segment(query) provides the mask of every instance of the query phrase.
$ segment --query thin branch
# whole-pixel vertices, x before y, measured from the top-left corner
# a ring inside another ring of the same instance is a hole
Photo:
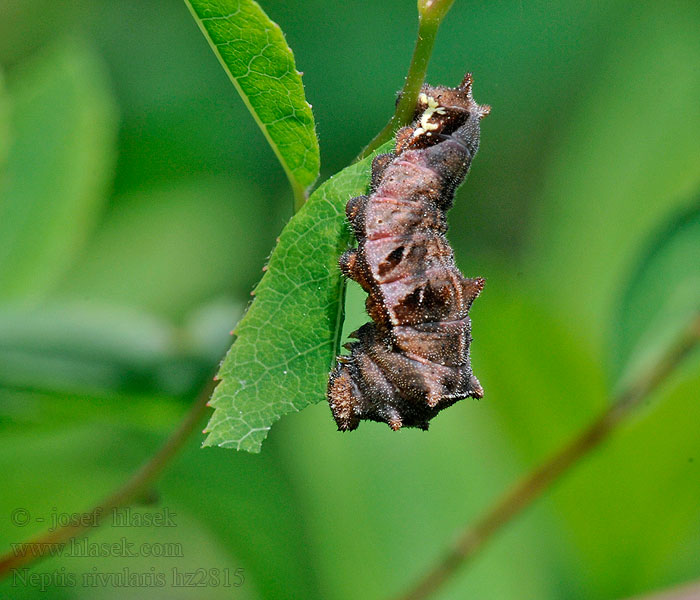
[[[360,160],[370,155],[373,151],[392,138],[396,130],[410,122],[413,117],[420,89],[423,84],[439,27],[445,16],[455,0],[419,0],[418,4],[419,20],[419,28],[416,43],[410,65],[395,113],[387,124],[363,150],[358,156],[356,160]]]
[[[215,381],[209,381],[176,429],[154,455],[149,459],[122,485],[91,509],[84,513],[85,517],[82,521],[91,525],[70,525],[58,528],[53,531],[39,534],[25,543],[33,549],[24,556],[11,551],[0,557],[0,578],[4,577],[14,570],[35,562],[50,554],[52,549],[82,535],[88,528],[92,529],[95,524],[99,524],[112,510],[129,504],[142,495],[156,480],[197,427],[206,411],[208,401],[215,385]]]
[[[614,397],[607,410],[548,459],[519,481],[459,535],[455,544],[429,570],[425,575],[397,600],[422,600],[436,593],[456,572],[479,552],[494,535],[547,490],[550,486],[610,436],[634,411],[673,371],[700,341],[700,315],[698,315],[678,339],[659,360],[656,365]]]
[[[641,595],[628,600],[698,600],[700,597],[700,582],[696,581],[690,583],[686,583],[659,591],[652,592],[647,595]]]

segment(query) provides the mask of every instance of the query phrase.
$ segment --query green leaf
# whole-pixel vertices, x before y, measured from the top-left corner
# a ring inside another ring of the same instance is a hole
[[[319,148],[311,106],[306,101],[300,72],[296,69],[293,56],[278,25],[270,20],[258,4],[251,0],[186,0],[198,24],[240,95],[259,125],[286,172],[300,206],[303,202],[304,192],[317,179],[320,162]]]
[[[99,214],[112,169],[117,125],[115,109],[103,67],[91,48],[79,42],[69,41],[52,48],[15,71],[7,83],[11,104],[10,145],[0,188],[0,299],[17,298],[39,298],[52,288],[81,249]]]
[[[624,378],[633,377],[646,365],[656,362],[658,358],[700,312],[700,204],[696,204],[692,209],[673,219],[656,238],[646,253],[641,256],[630,283],[621,300],[615,322],[615,357],[618,370],[624,369]]]
[[[323,184],[284,229],[270,259],[267,272],[254,292],[255,300],[235,331],[237,338],[218,373],[221,380],[210,402],[215,410],[206,430],[209,434],[204,444],[257,452],[272,424],[284,414],[300,410],[323,399],[329,370],[333,363],[342,327],[344,280],[337,265],[338,256],[350,245],[351,233],[345,222],[344,208],[348,199],[366,191],[372,156],[349,167]]]

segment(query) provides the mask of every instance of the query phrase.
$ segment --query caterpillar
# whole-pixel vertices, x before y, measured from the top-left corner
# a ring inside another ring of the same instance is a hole
[[[446,213],[452,205],[456,189],[464,181],[480,143],[480,120],[491,112],[489,106],[476,104],[472,96],[472,76],[468,73],[458,87],[422,86],[412,124],[397,131],[394,151],[374,157],[368,194],[350,199],[345,211],[358,243],[338,259],[342,273],[360,284],[367,294],[366,308],[371,320],[349,336],[356,340],[345,345],[351,354],[339,356],[329,378],[327,398],[339,431],[355,430],[362,420],[385,422],[395,431],[407,426],[427,430],[429,421],[443,409],[466,397],[483,398],[483,389],[472,372],[469,354],[471,339],[470,305],[483,289],[485,280],[465,278],[455,265],[453,252],[446,238]]]

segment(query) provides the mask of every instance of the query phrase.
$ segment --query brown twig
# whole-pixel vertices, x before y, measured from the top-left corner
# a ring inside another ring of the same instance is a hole
[[[658,590],[647,595],[636,596],[627,600],[698,600],[700,597],[700,581],[689,582],[683,584],[662,590]]]
[[[431,596],[449,580],[454,574],[480,551],[492,537],[496,533],[539,497],[557,480],[610,436],[680,363],[700,341],[700,314],[691,323],[656,364],[615,396],[607,409],[588,426],[543,463],[519,481],[458,536],[456,543],[409,589],[396,600],[421,600]]]
[[[98,524],[114,509],[127,505],[135,500],[152,485],[199,424],[206,411],[207,403],[215,385],[215,381],[210,381],[200,393],[196,401],[185,415],[177,428],[154,455],[149,459],[122,485],[96,505],[84,513],[80,524],[63,526],[51,532],[43,532],[25,543],[33,551],[22,554],[11,551],[0,557],[0,579],[19,568],[38,561],[51,553],[51,549],[58,547],[83,534],[88,528],[92,528]]]

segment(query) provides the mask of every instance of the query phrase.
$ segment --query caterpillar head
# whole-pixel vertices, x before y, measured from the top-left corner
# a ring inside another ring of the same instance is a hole
[[[472,75],[468,72],[459,86],[452,88],[441,86],[424,85],[419,95],[414,116],[414,122],[397,133],[397,150],[430,146],[438,141],[443,134],[449,135],[469,120],[475,118],[480,120],[490,113],[490,105],[480,105],[474,101],[472,94]]]
[[[445,127],[449,122],[455,129],[465,122],[470,116],[481,119],[489,114],[491,106],[478,104],[473,100],[472,89],[473,78],[471,73],[467,73],[460,85],[454,88],[439,86],[424,85],[419,96],[415,115],[416,119],[424,120],[425,114],[434,111],[440,118],[436,118],[430,115],[435,124]]]
[[[458,87],[451,88],[444,86],[432,86],[425,84],[421,91],[427,95],[436,99],[440,105],[447,110],[452,110],[459,111],[466,110],[482,118],[490,113],[490,106],[477,104],[473,98],[472,92],[473,78],[471,73],[467,73]],[[416,111],[418,113],[426,108],[426,104],[420,98]]]

